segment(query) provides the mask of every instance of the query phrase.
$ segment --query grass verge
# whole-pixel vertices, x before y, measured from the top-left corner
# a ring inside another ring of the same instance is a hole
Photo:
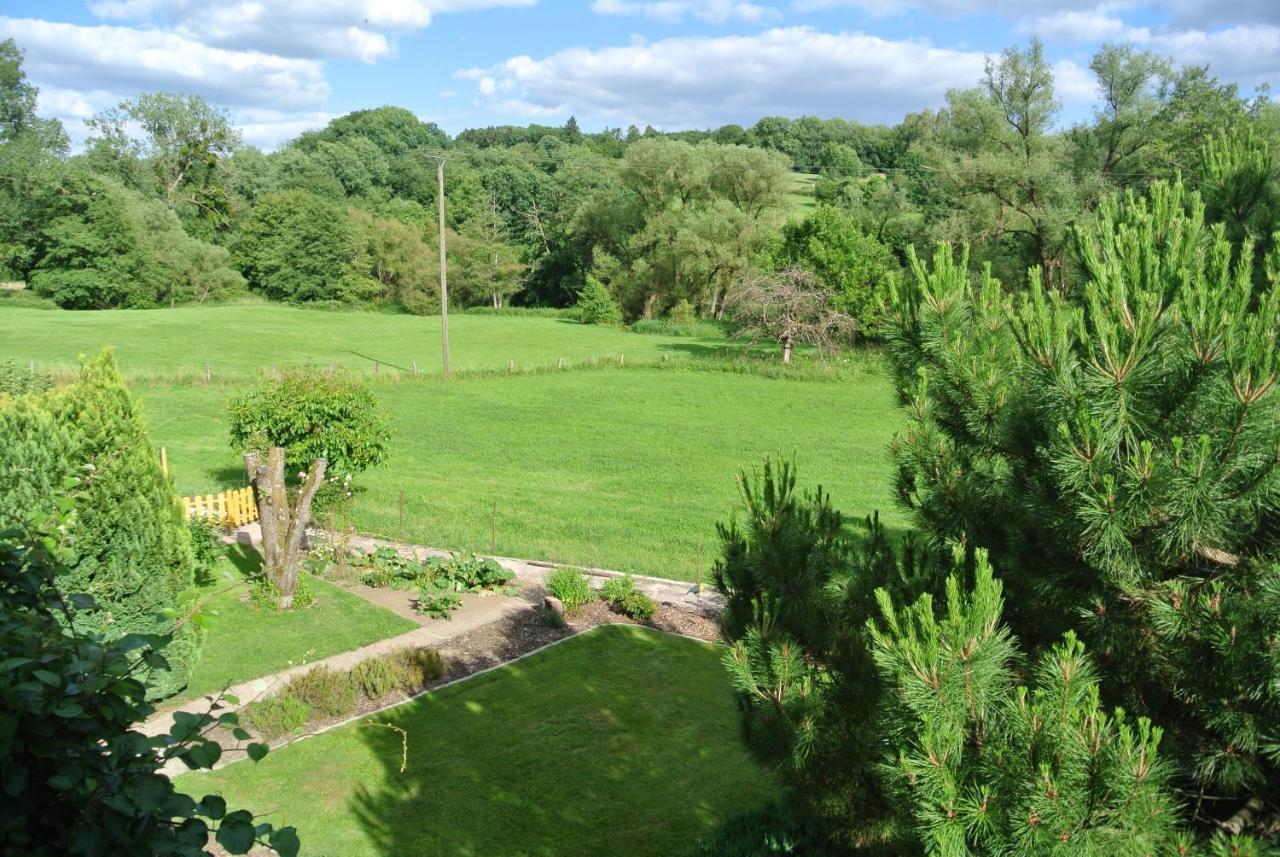
[[[275,751],[260,764],[238,763],[213,773],[184,775],[176,785],[194,796],[221,793],[231,804],[270,814],[274,825],[297,825],[306,854],[364,857],[375,855],[579,855],[616,853],[637,856],[680,854],[727,816],[767,801],[777,793],[771,777],[751,760],[737,735],[735,709],[718,648],[634,626],[603,626],[500,669],[436,691],[403,706]],[[402,739],[398,732],[371,724],[390,723],[407,734],[407,765],[401,773]]]

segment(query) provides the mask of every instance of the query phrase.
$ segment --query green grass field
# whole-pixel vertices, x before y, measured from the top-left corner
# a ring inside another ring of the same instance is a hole
[[[438,373],[441,366],[441,325],[438,317],[315,310],[272,304],[150,310],[70,311],[0,307],[0,359],[10,358],[54,375],[74,371],[79,355],[114,346],[120,368],[128,379],[167,384],[179,379],[204,379],[207,365],[214,380],[236,382],[250,379],[271,367],[307,363],[342,366],[370,376],[378,363],[382,373],[410,373],[415,361],[421,373]],[[450,316],[451,369],[458,371],[538,368],[556,365],[560,358],[573,365],[595,358],[624,357],[627,363],[655,362],[716,353],[735,348],[726,340],[631,334],[624,330],[552,318],[457,315]]]
[[[249,599],[248,575],[257,571],[261,563],[257,554],[238,546],[228,549],[227,558],[220,563],[211,582],[200,589],[206,607],[215,614],[187,690],[163,704],[174,703],[222,690],[228,685],[272,673],[300,663],[313,661],[415,629],[416,624],[324,581],[303,573],[315,599],[310,606],[285,613],[256,607]]]
[[[717,547],[714,523],[727,517],[737,502],[736,470],[758,464],[766,454],[795,456],[804,483],[822,482],[843,509],[860,516],[880,508],[891,525],[901,520],[889,492],[892,476],[886,447],[899,421],[890,385],[876,374],[835,382],[795,381],[690,369],[609,369],[448,380],[431,379],[378,385],[376,394],[393,416],[392,450],[387,463],[360,476],[349,520],[357,529],[439,547],[490,552],[495,519],[498,554],[601,566],[693,580],[700,541],[704,574]],[[141,387],[152,439],[165,447],[180,493],[204,493],[245,484],[243,467],[228,441],[224,409],[230,392],[218,386]],[[404,492],[404,528],[400,526],[399,497]]]
[[[619,853],[637,857],[679,854],[728,816],[764,802],[776,793],[771,777],[751,760],[738,737],[734,704],[717,647],[632,626],[604,626],[501,669],[439,690],[375,718],[407,731],[407,767],[401,774],[401,734],[362,721],[275,751],[258,764],[239,762],[216,772],[182,775],[176,785],[197,798],[211,792],[268,817],[275,826],[296,825],[306,854],[351,857],[406,855],[541,857]]]
[[[818,177],[810,173],[792,172],[790,176],[790,186],[787,191],[784,205],[791,219],[801,219],[816,207],[816,200],[814,196],[814,187]]]
[[[360,489],[346,521],[362,530],[440,547],[593,565],[688,579],[708,570],[717,547],[714,523],[727,517],[737,502],[736,473],[773,453],[796,457],[806,484],[822,482],[842,508],[858,518],[878,508],[892,527],[905,520],[893,504],[887,446],[900,421],[890,385],[872,353],[850,357],[838,380],[804,380],[719,371],[728,340],[644,335],[545,318],[460,316],[453,321],[454,365],[497,372],[393,380],[385,369],[374,389],[392,416],[394,433],[388,463],[357,478]],[[307,362],[373,368],[366,354],[393,364],[438,367],[438,323],[431,318],[306,310],[276,305],[95,312],[0,309],[0,357],[69,370],[77,354],[112,344],[146,409],[153,442],[166,447],[179,492],[185,494],[214,492],[246,483],[240,458],[229,446],[224,403],[262,367]],[[507,374],[507,365],[553,367],[560,353],[576,368],[591,356],[626,355],[626,365]],[[214,367],[215,384],[202,383],[205,360]],[[175,367],[185,367],[186,382],[174,383]]]

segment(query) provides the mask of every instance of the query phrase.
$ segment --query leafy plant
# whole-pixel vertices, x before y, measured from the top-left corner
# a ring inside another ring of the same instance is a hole
[[[378,700],[399,687],[399,675],[396,668],[387,657],[377,656],[360,662],[351,671],[352,679],[369,700]]]
[[[441,619],[451,619],[452,613],[461,607],[461,599],[457,594],[451,591],[443,591],[435,589],[421,589],[415,604],[415,610],[432,618]]]
[[[581,569],[570,567],[558,567],[547,576],[546,586],[549,592],[561,602],[567,613],[588,603],[594,598],[588,577]]]
[[[355,710],[357,702],[357,688],[350,672],[339,672],[324,666],[318,666],[291,679],[282,693],[306,704],[313,710],[324,716],[335,717],[349,714]]]
[[[186,521],[192,547],[195,567],[195,580],[203,585],[211,582],[213,572],[223,555],[219,527],[207,518],[193,517]]]
[[[285,694],[262,699],[246,705],[240,712],[245,725],[254,730],[266,739],[270,740],[285,734],[300,733],[310,716],[311,708],[308,704],[293,696]]]
[[[275,611],[280,609],[280,599],[281,591],[275,583],[263,575],[259,575],[251,580],[250,596],[253,604],[260,609]],[[305,576],[299,575],[297,579],[291,609],[299,609],[307,607],[315,601],[315,595],[309,581]]]
[[[29,393],[41,393],[53,386],[50,379],[35,372],[29,367],[19,366],[12,358],[0,362],[0,396],[6,396],[15,397]]]
[[[657,613],[657,604],[652,598],[637,590],[629,593],[622,598],[618,605],[627,616],[638,621],[646,622],[652,619]]]
[[[601,598],[609,603],[620,604],[628,596],[636,591],[634,578],[630,574],[619,577],[613,577],[606,580],[600,591]]]
[[[224,702],[215,702],[205,714],[178,712],[168,732],[152,736],[137,729],[153,712],[145,684],[136,677],[139,663],[160,668],[165,638],[132,634],[112,642],[96,631],[100,606],[88,595],[58,592],[54,581],[72,573],[59,558],[67,553],[61,535],[70,529],[75,503],[62,494],[47,532],[29,534],[12,528],[0,535],[0,668],[0,757],[5,805],[0,821],[0,853],[17,854],[116,855],[134,857],[205,855],[211,838],[227,853],[245,854],[257,844],[268,845],[283,857],[295,857],[300,847],[294,828],[276,828],[210,794],[198,800],[177,792],[162,768],[176,758],[193,768],[210,768],[221,756],[221,747],[202,736],[214,724],[231,730],[238,740],[249,740],[234,713],[221,711]],[[267,754],[266,744],[252,743],[245,748],[255,762]]]

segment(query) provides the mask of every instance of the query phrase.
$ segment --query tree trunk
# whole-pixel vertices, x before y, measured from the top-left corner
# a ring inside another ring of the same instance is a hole
[[[783,350],[782,361],[785,365],[789,364],[791,360],[793,341],[791,335],[783,336]]]
[[[263,573],[280,591],[279,607],[283,610],[291,609],[296,590],[298,569],[303,541],[310,521],[312,500],[322,483],[327,464],[326,459],[318,458],[312,462],[295,501],[290,505],[285,477],[285,449],[272,446],[264,463],[258,452],[245,453],[244,459],[250,482],[254,487],[259,511],[263,550]]]

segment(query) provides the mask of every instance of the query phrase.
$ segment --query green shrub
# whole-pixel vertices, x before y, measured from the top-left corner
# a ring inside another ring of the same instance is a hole
[[[430,682],[445,675],[445,666],[442,658],[437,650],[427,647],[403,647],[388,653],[387,660],[396,672],[398,687],[406,692],[413,693],[423,688]]]
[[[129,634],[165,635],[175,631],[175,616],[194,594],[195,562],[189,532],[176,502],[170,481],[165,477],[137,406],[121,378],[110,351],[83,362],[78,379],[67,386],[14,400],[0,400],[0,530],[20,524],[34,515],[51,514],[68,484],[78,483],[77,515],[68,522],[67,541],[74,553],[56,584],[62,592],[93,592],[97,606],[79,617],[81,622],[115,640]],[[155,662],[140,669],[151,699],[165,698],[184,688],[199,652],[201,635],[195,622],[183,623],[161,653],[168,665]]]
[[[213,572],[223,555],[219,527],[207,518],[194,517],[187,520],[195,565],[195,579],[202,584],[207,584],[213,580]]]
[[[335,717],[349,714],[355,710],[357,702],[357,687],[350,672],[338,672],[323,666],[319,666],[290,680],[283,694],[305,703],[315,711],[324,716]]]
[[[39,393],[48,390],[52,385],[52,381],[46,377],[37,373],[27,366],[20,366],[11,358],[0,363],[0,396],[6,396],[15,397],[29,393]]]
[[[269,740],[285,734],[301,732],[310,715],[310,706],[297,698],[287,695],[280,695],[253,702],[243,708],[240,713],[242,722],[264,738]]]
[[[537,307],[509,307],[475,306],[464,309],[464,313],[470,315],[499,316],[550,318],[572,318],[577,321],[575,308]]]
[[[636,591],[634,578],[629,574],[621,577],[608,578],[600,591],[601,596],[605,601],[619,605],[625,598]]]
[[[722,823],[710,836],[699,840],[687,857],[785,857],[791,855],[810,857],[834,857],[847,855],[848,851],[830,843],[829,835],[825,834],[819,821],[801,814],[783,802],[774,802],[753,810],[736,815]]]
[[[570,567],[561,567],[552,571],[548,576],[546,584],[548,591],[555,597],[560,600],[566,611],[571,611],[592,601],[593,595],[588,577],[581,569]]]
[[[594,277],[588,276],[575,306],[580,315],[580,321],[585,324],[619,324],[622,320],[621,310],[604,285]]]
[[[370,658],[360,662],[351,671],[352,678],[366,697],[372,700],[378,700],[399,687],[399,676],[395,667],[388,658],[380,656]]]
[[[620,603],[620,608],[627,616],[638,621],[647,622],[655,616],[657,611],[657,605],[655,601],[645,594],[638,591],[633,591],[625,596]]]

